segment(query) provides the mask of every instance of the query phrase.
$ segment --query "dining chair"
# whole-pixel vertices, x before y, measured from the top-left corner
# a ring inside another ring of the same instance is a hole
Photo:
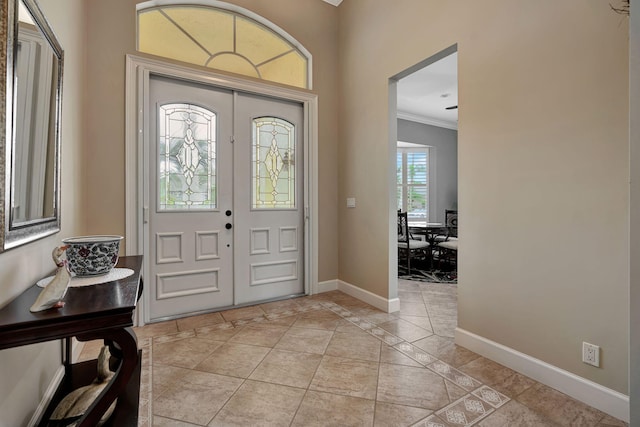
[[[406,268],[409,275],[411,272],[411,257],[425,259],[430,259],[429,252],[430,245],[428,242],[412,238],[409,228],[407,212],[402,212],[398,211],[398,261],[402,257],[406,262]]]
[[[437,243],[436,247],[434,248],[437,253],[434,257],[437,257],[438,263],[438,270],[443,270],[443,263],[448,264],[448,268],[457,269],[458,241],[458,237],[451,237],[447,240],[442,242]]]
[[[458,226],[457,210],[445,210],[445,227],[443,228],[444,234],[440,235],[436,241],[432,250],[433,262],[437,262],[437,269],[442,271],[443,264],[447,264],[450,268],[457,269],[458,234],[457,230]]]
[[[457,210],[450,210],[446,209],[445,212],[445,225],[448,231],[448,235],[451,237],[457,237],[458,221],[458,214]]]

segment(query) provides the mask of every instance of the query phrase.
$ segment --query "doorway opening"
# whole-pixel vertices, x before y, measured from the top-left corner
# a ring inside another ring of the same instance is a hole
[[[400,302],[400,317],[422,327],[430,327],[436,339],[452,339],[457,324],[458,206],[458,181],[457,142],[458,106],[457,49],[454,45],[422,61],[390,79],[390,136],[389,140],[390,168],[396,172],[390,177],[390,230],[397,229],[398,239],[395,247],[390,247],[390,287],[389,292],[390,298],[397,296]],[[391,231],[390,246],[394,245]]]

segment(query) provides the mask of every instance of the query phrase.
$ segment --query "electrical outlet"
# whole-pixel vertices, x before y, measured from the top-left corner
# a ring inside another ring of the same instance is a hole
[[[583,341],[582,352],[582,362],[598,367],[600,366],[599,356],[600,354],[600,347]]]

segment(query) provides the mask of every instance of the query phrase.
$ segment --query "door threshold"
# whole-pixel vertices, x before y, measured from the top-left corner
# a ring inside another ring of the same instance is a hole
[[[172,316],[168,316],[155,319],[149,321],[145,324],[150,324],[196,316],[214,313],[236,309],[259,305],[268,303],[288,300],[302,297],[308,295],[304,293],[295,294],[252,302],[236,305],[226,306],[208,310],[204,310]]]

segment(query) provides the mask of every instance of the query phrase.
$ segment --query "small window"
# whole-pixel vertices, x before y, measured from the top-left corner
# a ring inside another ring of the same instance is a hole
[[[397,148],[397,209],[408,213],[408,220],[429,222],[429,147],[423,148]]]
[[[293,124],[281,119],[273,117],[261,117],[253,120],[252,152],[252,178],[253,186],[252,209],[296,209],[295,184],[296,179],[295,160],[295,128]]]
[[[180,103],[160,105],[158,112],[158,211],[191,210],[211,210],[216,208],[216,114],[208,110],[195,105]]]

